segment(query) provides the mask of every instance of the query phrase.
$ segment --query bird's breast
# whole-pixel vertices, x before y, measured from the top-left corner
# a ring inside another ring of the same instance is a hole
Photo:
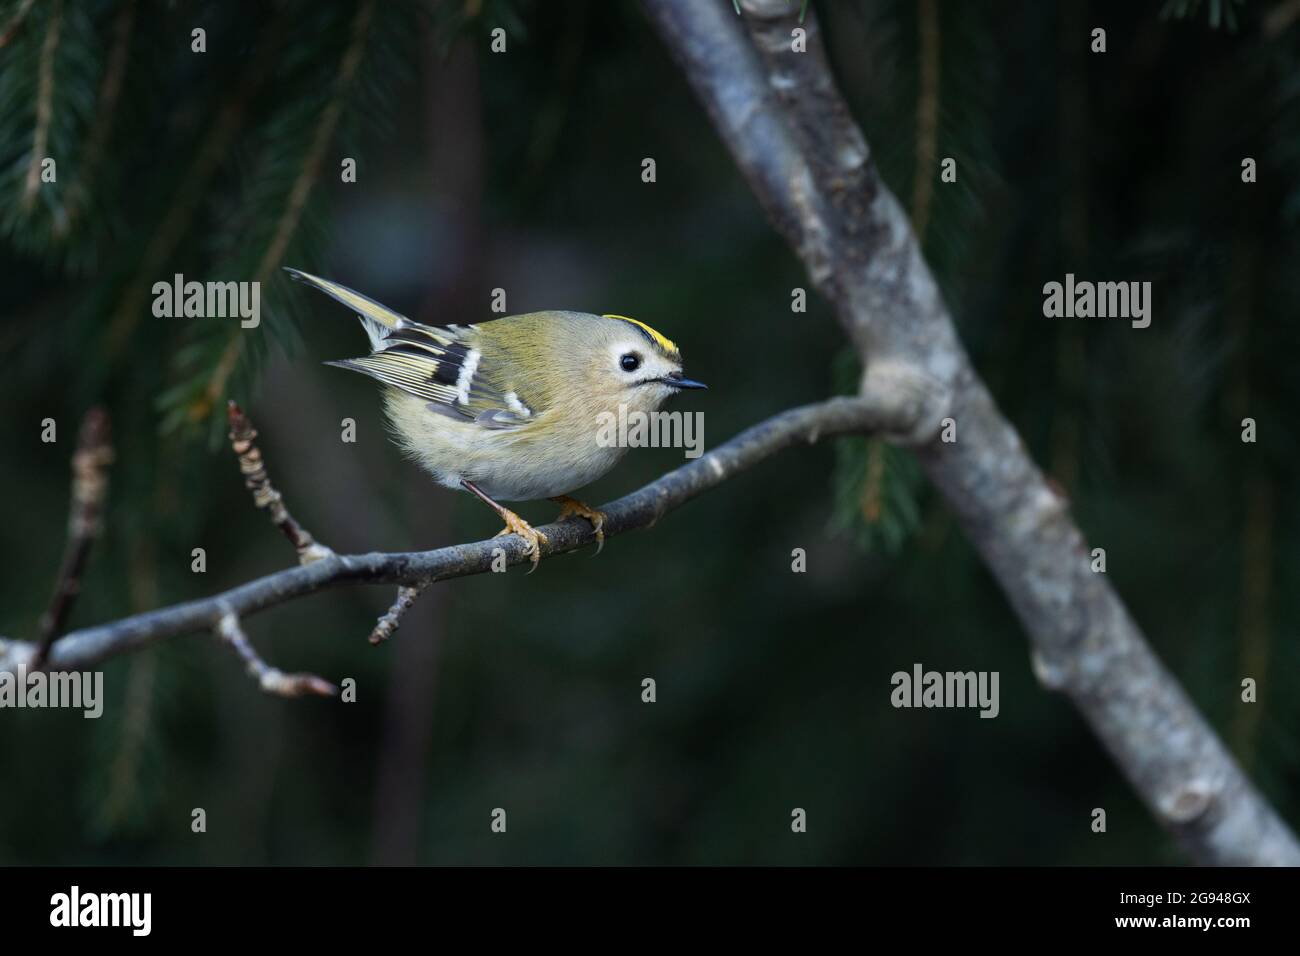
[[[536,421],[513,428],[499,429],[485,428],[470,421],[460,422],[428,410],[420,399],[395,390],[388,396],[388,414],[403,448],[445,486],[459,488],[461,480],[471,481],[490,497],[510,501],[534,500],[567,494],[593,482],[612,469],[627,450],[601,431],[595,414],[587,416],[584,411],[566,417],[551,410],[539,414]]]

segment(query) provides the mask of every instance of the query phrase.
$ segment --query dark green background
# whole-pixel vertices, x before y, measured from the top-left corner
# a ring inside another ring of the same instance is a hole
[[[0,55],[0,449],[0,635],[31,637],[62,551],[70,458],[78,419],[96,401],[112,411],[117,447],[106,534],[92,559],[74,627],[211,593],[291,564],[291,550],[248,499],[218,423],[183,421],[233,335],[249,337],[230,387],[257,423],[272,475],[303,524],[338,551],[426,549],[496,532],[488,509],[436,486],[391,445],[372,383],[319,362],[361,353],[365,337],[343,309],[277,275],[264,288],[262,328],[242,334],[230,319],[154,319],[146,297],[118,354],[107,335],[132,279],[251,279],[280,227],[323,111],[338,97],[343,119],[281,261],[334,278],[427,322],[485,319],[492,288],[505,288],[510,312],[563,308],[635,315],[679,342],[689,374],[711,384],[674,407],[704,412],[709,446],[773,412],[830,395],[853,373],[825,301],[792,315],[791,290],[809,282],[763,215],[641,11],[632,3],[380,4],[354,89],[334,87],[357,6],[304,3],[139,4],[130,25],[128,67],[83,212],[67,234],[54,227],[90,151],[120,3],[39,3]],[[249,636],[274,665],[358,681],[357,704],[266,698],[210,635],[181,637],[106,666],[106,716],[0,710],[0,863],[653,863],[1118,864],[1183,862],[1067,702],[1034,682],[1024,633],[953,521],[900,454],[885,454],[884,515],[863,527],[862,444],[788,451],[603,551],[435,586],[387,647],[365,644],[390,588],[334,589],[247,620]],[[1288,820],[1300,820],[1296,373],[1300,264],[1300,25],[1266,20],[1285,3],[1233,4],[1235,30],[1181,4],[938,3],[938,156],[958,158],[958,183],[933,182],[924,243],[973,358],[1038,462],[1067,490],[1090,545],[1106,547],[1110,578],[1160,654]],[[857,0],[817,5],[835,69],[892,189],[914,206],[922,59],[917,3]],[[1001,672],[1001,715],[891,709],[889,676],[913,666]],[[1041,286],[1064,277],[1153,282],[1154,322],[1044,319]],[[27,213],[18,201],[32,146],[41,43],[59,16],[51,140],[61,180]],[[639,450],[583,497],[606,502],[682,461],[675,450]],[[241,125],[207,179],[188,178],[230,103]],[[150,244],[179,206],[181,225],[153,273],[141,274]],[[358,159],[358,183],[338,182],[341,156]],[[1243,676],[1259,681],[1259,703],[1238,702]],[[492,808],[508,809],[508,834],[489,833]],[[252,65],[267,43],[275,67],[258,80]],[[189,52],[192,27],[208,29],[208,53]],[[1107,53],[1088,52],[1092,27],[1107,28]],[[1238,440],[1245,415],[1258,419],[1258,444]],[[507,53],[489,53],[489,30],[508,30]],[[790,833],[791,808],[807,809],[808,833]],[[44,417],[58,420],[58,444],[40,443]],[[1244,156],[1259,161],[1258,183],[1240,182]],[[208,833],[190,833],[192,808],[207,810]],[[658,703],[641,703],[642,678],[657,680]],[[1092,808],[1108,810],[1108,832],[1090,831]],[[790,572],[794,547],[807,549],[808,573]],[[550,520],[550,504],[522,505],[529,520]],[[207,574],[189,572],[195,546],[208,553]],[[357,443],[340,442],[342,418],[357,420]],[[642,158],[657,160],[657,183],[641,182]]]

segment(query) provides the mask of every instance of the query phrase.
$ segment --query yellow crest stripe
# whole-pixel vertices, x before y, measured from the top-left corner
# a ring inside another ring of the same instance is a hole
[[[674,342],[643,322],[626,316],[605,313],[602,317],[629,322],[643,330],[661,349],[670,354],[678,354],[678,349]]]

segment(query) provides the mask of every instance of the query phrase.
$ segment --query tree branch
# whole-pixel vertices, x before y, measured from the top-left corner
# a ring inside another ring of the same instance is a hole
[[[227,616],[241,620],[268,608],[332,587],[348,584],[394,584],[419,590],[433,582],[490,571],[498,548],[509,565],[530,561],[522,540],[515,535],[420,552],[340,555],[333,552],[308,564],[276,572],[211,597],[156,610],[68,634],[52,648],[48,666],[60,670],[82,669],[164,639],[197,631],[218,628]],[[839,398],[782,412],[748,429],[704,455],[668,473],[639,490],[604,506],[606,538],[652,526],[668,512],[789,446],[839,435],[875,432],[907,432],[921,407],[904,393],[856,398]],[[586,520],[569,520],[544,526],[549,544],[543,547],[543,555],[565,554],[595,542],[595,534]],[[37,645],[29,642],[0,640],[0,671],[18,672],[19,667],[29,666]]]
[[[931,412],[914,420],[917,431],[905,437],[1002,587],[1030,637],[1034,672],[1047,688],[1064,692],[1079,709],[1156,818],[1198,859],[1209,864],[1300,864],[1300,846],[1155,655],[1104,575],[1091,572],[1086,545],[1064,499],[1050,488],[972,367],[903,210],[879,178],[865,140],[831,78],[815,15],[805,17],[806,53],[791,49],[797,15],[785,0],[744,0],[742,18],[724,4],[694,0],[643,0],[645,8],[710,115],[717,130],[776,226],[790,241],[818,289],[829,298],[863,361],[863,391],[886,389],[892,379],[927,385]],[[956,426],[956,442],[933,441],[933,414],[949,415]]]
[[[404,615],[414,604],[424,588],[417,586],[409,586],[403,585],[398,589],[398,594],[390,608],[378,621],[367,641],[372,645],[377,645],[383,643],[392,637],[398,628]]]
[[[305,565],[329,556],[331,550],[315,541],[312,535],[294,519],[283,502],[282,496],[270,482],[260,450],[255,443],[257,432],[236,402],[230,400],[227,407],[231,446],[238,459],[246,487],[252,494],[255,506],[268,512],[273,524],[280,530],[294,547],[298,555],[299,563]]]
[[[254,649],[244,633],[238,617],[232,613],[227,613],[218,622],[214,629],[216,636],[236,653],[244,663],[247,672],[265,692],[273,695],[294,698],[307,695],[331,697],[339,695],[339,688],[318,676],[310,674],[288,674],[267,664]]]
[[[102,514],[108,487],[108,468],[115,457],[110,440],[109,416],[102,408],[93,408],[87,413],[79,432],[77,448],[72,459],[72,486],[66,545],[51,601],[39,624],[37,651],[32,663],[33,668],[42,666],[54,642],[63,628],[81,587],[81,579],[90,551],[102,528]]]

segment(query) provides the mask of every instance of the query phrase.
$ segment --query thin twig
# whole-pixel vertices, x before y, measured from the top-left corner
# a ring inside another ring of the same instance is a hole
[[[312,695],[327,697],[337,697],[340,689],[319,676],[306,673],[288,674],[267,664],[254,649],[242,629],[238,616],[233,613],[227,613],[218,621],[215,631],[218,638],[231,647],[244,663],[248,675],[256,680],[263,691],[269,694],[290,698]]]
[[[133,652],[167,638],[215,627],[227,613],[246,618],[257,612],[331,587],[362,583],[419,586],[462,576],[491,572],[502,555],[510,566],[531,561],[524,540],[512,535],[421,552],[332,555],[309,565],[282,570],[209,597],[137,615],[70,633],[51,650],[50,667],[62,670],[83,669],[106,659]],[[840,398],[784,411],[738,434],[732,439],[636,491],[600,508],[606,515],[604,531],[607,540],[633,530],[649,528],[671,511],[786,448],[842,435],[875,433],[909,433],[914,427],[913,419],[924,405],[903,391],[866,398]],[[571,552],[595,543],[595,534],[588,522],[562,521],[540,527],[549,542],[542,549],[547,556]],[[13,671],[29,662],[35,646],[29,642],[0,640],[0,671]]]
[[[379,619],[368,640],[370,644],[377,645],[387,641],[399,627],[402,617],[414,604],[423,590],[421,586],[402,586],[389,610]]]
[[[51,600],[40,621],[38,635],[38,650],[33,662],[34,667],[43,666],[51,647],[64,626],[81,587],[81,577],[92,546],[102,528],[102,515],[108,487],[108,467],[113,460],[108,414],[101,408],[93,408],[86,415],[80,430],[77,447],[72,459],[72,484],[66,547]]]
[[[273,523],[286,537],[297,551],[300,564],[306,565],[334,554],[331,549],[316,542],[312,535],[293,518],[284,504],[282,495],[270,482],[260,450],[254,442],[257,432],[239,406],[233,400],[228,402],[229,436],[248,490],[252,493],[255,506],[268,511]]]

